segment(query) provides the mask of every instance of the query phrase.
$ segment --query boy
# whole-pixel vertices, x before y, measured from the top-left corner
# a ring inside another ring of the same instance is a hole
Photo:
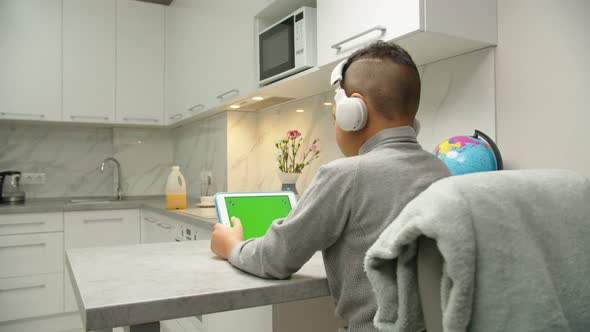
[[[339,79],[342,91],[337,90],[335,107],[336,137],[339,148],[347,158],[339,159],[322,166],[297,205],[287,218],[274,222],[264,237],[243,241],[240,219],[232,218],[233,228],[219,224],[215,225],[211,243],[212,251],[239,269],[266,278],[287,278],[309,260],[316,251],[321,249],[332,296],[336,299],[336,315],[346,321],[350,331],[376,331],[372,323],[377,307],[373,292],[363,269],[363,262],[366,251],[376,240],[381,233],[397,216],[405,205],[435,181],[450,175],[445,165],[434,156],[421,148],[416,139],[416,133],[412,127],[419,103],[420,93],[420,79],[416,66],[407,52],[395,44],[377,42],[352,54],[343,67],[338,66],[333,74]],[[350,122],[342,129],[343,120],[340,106],[350,100],[365,103],[366,122],[351,130]],[[342,93],[351,98],[344,101]]]

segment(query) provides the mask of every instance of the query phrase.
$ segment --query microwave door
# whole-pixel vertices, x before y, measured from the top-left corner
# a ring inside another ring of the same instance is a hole
[[[260,81],[264,80],[291,69],[295,68],[294,33],[294,19],[292,16],[281,22],[259,35],[259,55]]]

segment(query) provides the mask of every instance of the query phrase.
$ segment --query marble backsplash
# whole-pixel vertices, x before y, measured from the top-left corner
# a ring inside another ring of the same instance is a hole
[[[46,124],[30,125],[19,123],[0,123],[0,170],[15,170],[32,173],[46,173],[46,184],[32,184],[22,185],[29,198],[40,197],[108,196],[114,194],[116,179],[114,175],[114,164],[109,163],[102,174],[99,169],[101,163],[105,158],[113,156],[119,160],[122,167],[123,189],[125,195],[157,195],[163,193],[165,181],[173,159],[172,139],[168,129],[109,128],[84,126]]]
[[[207,194],[212,195],[216,192],[227,190],[227,157],[228,153],[227,142],[228,133],[227,118],[227,113],[223,113],[173,129],[172,134],[174,145],[174,155],[173,159],[176,165],[180,166],[181,173],[184,175],[187,186],[187,195],[195,197],[199,197]],[[206,174],[211,174],[211,184],[207,187]]]
[[[331,106],[324,106],[323,102],[333,97],[333,91],[253,113],[243,112],[228,112],[228,190],[236,191],[247,190],[278,190],[280,186],[276,161],[274,142],[286,134],[287,130],[296,129],[302,132],[304,137],[303,146],[308,146],[314,138],[319,138],[320,158],[304,169],[297,185],[300,192],[305,190],[321,165],[342,157],[335,139],[335,130],[331,112]],[[423,66],[419,68],[422,80],[422,94],[418,116],[422,128],[418,139],[425,150],[431,151],[443,140],[455,135],[473,134],[473,129],[479,129],[495,139],[495,67],[494,47],[481,50]],[[294,112],[299,109],[304,109],[303,113]]]

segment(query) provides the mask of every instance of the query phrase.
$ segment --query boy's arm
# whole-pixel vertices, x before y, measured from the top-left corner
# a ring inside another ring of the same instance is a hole
[[[322,167],[314,178],[308,189],[287,218],[278,220],[271,225],[265,236],[241,242],[234,247],[229,258],[230,263],[240,269],[260,277],[285,279],[297,271],[312,257],[315,252],[330,247],[341,235],[347,223],[350,213],[350,208],[353,203],[354,186],[356,169],[350,169],[343,170],[331,167]]]

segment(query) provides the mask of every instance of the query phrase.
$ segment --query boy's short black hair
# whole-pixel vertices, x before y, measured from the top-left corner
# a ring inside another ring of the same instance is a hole
[[[401,47],[394,43],[381,41],[377,41],[364,48],[358,50],[351,55],[343,68],[342,73],[343,79],[342,84],[348,95],[357,92],[371,98],[376,110],[380,112],[390,119],[395,118],[400,116],[413,118],[417,111],[420,99],[421,84],[418,70],[411,56]],[[385,89],[380,87],[377,91],[365,91],[360,87],[349,87],[352,89],[347,89],[346,78],[346,71],[352,64],[361,59],[373,59],[388,60],[404,68],[395,76],[395,85]]]

